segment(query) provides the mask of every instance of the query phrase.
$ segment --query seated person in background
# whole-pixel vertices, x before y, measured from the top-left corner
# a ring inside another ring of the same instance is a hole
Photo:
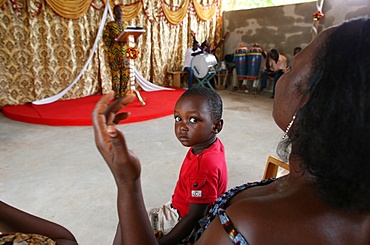
[[[27,213],[0,201],[0,244],[12,244],[16,241],[23,241],[21,245],[32,244],[47,244],[54,245],[52,244],[65,245],[77,245],[77,241],[71,232],[62,226],[52,222]]]
[[[370,19],[364,18],[349,21],[323,31],[293,59],[292,65],[285,73],[277,85],[272,115],[278,127],[284,132],[284,136],[278,148],[278,153],[285,161],[289,158],[290,171],[288,175],[258,182],[248,183],[230,190],[217,199],[205,218],[199,221],[200,229],[194,231],[196,245],[211,244],[339,244],[343,245],[362,244],[370,244],[370,184],[369,171],[370,147],[368,143],[370,136],[370,74],[368,70],[370,63],[370,48]],[[93,114],[93,120],[96,145],[113,173],[118,190],[117,204],[123,244],[158,244],[150,225],[147,215],[142,194],[140,176],[141,169],[139,160],[132,151],[128,150],[124,136],[113,124],[126,117],[128,113],[114,115],[135,97],[129,95],[109,105],[113,98],[113,93],[109,93],[98,102]]]
[[[234,87],[234,84],[237,84],[237,81],[234,80],[237,80],[236,76],[237,76],[235,67],[236,67],[235,63],[234,62],[234,55],[233,53],[231,54],[226,54],[224,58],[225,62],[228,72],[227,82],[226,83],[228,87],[230,83],[231,89],[235,88]]]
[[[212,53],[210,42],[208,40],[204,40],[206,41],[203,41],[200,47],[201,50],[205,53]]]
[[[197,55],[210,53],[210,45],[209,41],[205,40],[206,41],[203,41],[201,45],[197,47],[200,47],[198,48],[199,50],[193,53],[192,52],[192,56],[197,56]],[[194,36],[194,41],[196,41],[195,37]]]
[[[204,40],[200,46],[201,52],[196,53],[198,54],[203,53],[208,53],[214,55],[215,55],[216,50],[223,44],[228,36],[229,36],[230,32],[226,32],[224,36],[220,39],[220,41],[215,44],[212,44],[212,46],[208,40]]]
[[[209,41],[207,40],[206,40],[202,42],[199,48],[201,50],[195,53],[194,52],[194,56],[201,54],[213,54],[215,52],[215,48],[214,50],[211,50],[211,46]]]
[[[205,40],[206,41],[203,41],[199,47],[199,51],[196,52],[192,55],[195,56],[200,54],[204,54],[211,53],[210,46],[210,45],[209,41]],[[195,36],[194,39],[195,41]]]
[[[189,235],[199,219],[203,217],[209,206],[212,203],[222,194],[226,191],[228,179],[228,175],[224,147],[220,140],[215,136],[222,130],[223,124],[222,114],[223,106],[221,98],[214,90],[203,87],[194,87],[184,92],[175,105],[174,114],[175,134],[182,145],[190,148],[183,161],[176,186],[171,201],[159,208],[152,209],[148,212],[153,230],[157,233],[159,231],[163,233],[163,237],[159,236],[159,244],[177,244],[184,238]],[[120,228],[118,228],[114,244],[122,244]],[[122,205],[127,202],[123,201]]]
[[[194,39],[193,42],[193,46],[192,48],[188,48],[185,54],[184,68],[183,69],[188,75],[188,87],[189,89],[192,87],[193,77],[193,71],[191,67],[191,62],[194,57],[196,53],[201,51],[199,48],[199,43],[198,41]]]
[[[284,74],[284,72],[288,65],[288,61],[286,57],[278,52],[276,49],[272,49],[268,54],[267,56],[266,63],[266,68],[263,73],[261,78],[261,82],[260,91],[262,91],[265,87],[266,89],[267,81],[267,77],[269,76],[274,78],[274,83],[273,90],[271,98],[274,98],[275,92],[276,83],[279,78]]]

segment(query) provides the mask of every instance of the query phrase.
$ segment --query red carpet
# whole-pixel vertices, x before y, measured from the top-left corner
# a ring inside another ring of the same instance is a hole
[[[4,106],[2,109],[4,116],[14,120],[30,123],[57,126],[88,126],[92,125],[91,116],[92,111],[101,95],[94,95],[77,99],[58,101],[44,105],[34,105],[30,103],[22,105],[12,106]],[[170,115],[173,114],[174,107],[177,100],[185,90],[176,87],[175,90],[166,90],[150,92],[140,91],[140,93],[146,102],[146,106],[141,106],[139,101],[137,98],[130,104],[124,108],[124,111],[128,111],[132,114],[125,120],[121,121],[121,123],[130,123],[148,120]]]

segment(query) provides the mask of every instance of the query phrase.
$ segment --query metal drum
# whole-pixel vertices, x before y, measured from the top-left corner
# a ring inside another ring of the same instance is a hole
[[[259,76],[262,58],[262,49],[258,47],[254,47],[250,48],[247,56],[248,58],[247,78],[249,80],[255,80],[259,79]]]
[[[217,60],[215,56],[211,54],[199,54],[201,55],[197,55],[192,59],[191,66],[192,70],[193,68],[194,76],[196,76],[198,78],[202,78],[206,76],[207,75],[209,71],[214,71],[215,69],[215,67],[213,66],[217,65]]]
[[[246,47],[242,47],[235,50],[235,58],[236,71],[238,80],[245,80],[247,75],[247,56],[248,50]]]

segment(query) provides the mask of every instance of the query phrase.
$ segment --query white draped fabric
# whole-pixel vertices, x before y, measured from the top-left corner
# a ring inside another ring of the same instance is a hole
[[[156,85],[148,81],[138,72],[136,68],[134,70],[135,77],[137,82],[141,88],[145,91],[149,92],[163,90],[173,90],[175,89],[169,88],[168,88]]]

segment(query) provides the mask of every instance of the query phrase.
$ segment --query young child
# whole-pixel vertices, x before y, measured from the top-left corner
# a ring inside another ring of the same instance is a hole
[[[181,167],[178,180],[171,201],[161,207],[149,209],[148,214],[153,229],[157,237],[159,244],[177,244],[190,234],[192,230],[200,219],[204,216],[210,204],[226,191],[228,179],[228,175],[224,147],[217,135],[222,129],[223,124],[222,113],[223,108],[221,97],[214,90],[204,87],[192,87],[184,92],[177,101],[175,106],[174,115],[175,123],[174,127],[176,136],[182,145],[190,148],[186,155]],[[118,225],[116,235],[113,245],[121,244],[121,235],[120,228]]]
[[[197,223],[205,214],[209,205],[215,201],[218,197],[226,191],[228,180],[228,175],[224,147],[216,135],[222,130],[223,124],[222,114],[223,106],[221,98],[214,90],[204,87],[193,87],[184,92],[175,105],[174,114],[174,129],[177,138],[183,146],[190,147],[183,161],[176,186],[171,201],[161,207],[148,210],[148,214],[153,228],[159,240],[159,244],[175,244],[180,243],[182,239],[188,236]],[[120,244],[120,233],[118,228],[114,244]]]

